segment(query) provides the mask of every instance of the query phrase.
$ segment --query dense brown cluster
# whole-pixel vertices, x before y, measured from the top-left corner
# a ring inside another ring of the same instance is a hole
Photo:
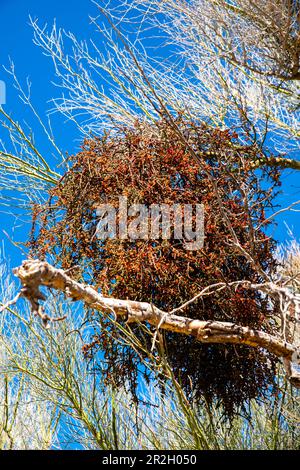
[[[251,168],[260,155],[255,147],[238,145],[237,136],[228,131],[212,129],[205,125],[185,122],[179,117],[172,129],[164,120],[153,127],[139,123],[132,129],[123,129],[117,134],[86,140],[80,153],[72,157],[72,166],[51,193],[48,206],[35,206],[30,246],[35,255],[42,259],[50,252],[64,269],[80,266],[80,274],[85,281],[101,289],[104,294],[120,298],[150,302],[163,310],[170,310],[190,299],[204,287],[219,282],[241,280],[261,281],[260,275],[250,262],[234,246],[228,224],[228,220],[242,247],[250,253],[256,263],[266,272],[274,270],[273,242],[263,231],[255,228],[265,220],[265,211],[272,205],[272,195],[278,179],[277,170],[255,173]],[[165,352],[177,378],[189,397],[199,401],[204,396],[209,402],[214,399],[221,400],[229,416],[247,400],[262,393],[272,384],[275,360],[269,353],[245,346],[215,345],[201,344],[191,337],[164,332]],[[108,239],[101,242],[95,235],[97,220],[96,208],[101,204],[109,202],[117,208],[119,195],[127,196],[128,204],[141,203],[148,205],[155,203],[205,204],[205,240],[203,249],[193,251],[185,250],[182,240],[130,240]],[[270,332],[271,308],[267,298],[256,292],[243,289],[228,288],[219,293],[202,298],[188,307],[183,314],[191,318],[232,321]],[[135,389],[139,373],[145,370],[136,351],[113,338],[121,334],[99,317],[99,325],[84,352],[99,359],[99,365],[106,378],[118,385],[128,383]],[[136,324],[133,328],[140,340],[149,350],[152,339]],[[201,158],[201,164],[197,163],[192,153]],[[179,137],[179,129],[184,138]]]

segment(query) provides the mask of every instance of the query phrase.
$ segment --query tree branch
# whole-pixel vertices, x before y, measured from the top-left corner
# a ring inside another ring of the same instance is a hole
[[[148,303],[104,297],[90,286],[79,283],[71,279],[62,269],[58,269],[45,262],[37,260],[27,260],[19,267],[14,269],[14,273],[20,280],[22,284],[22,296],[30,301],[34,314],[39,314],[41,307],[38,301],[46,299],[40,291],[40,287],[44,286],[58,290],[74,300],[81,300],[87,305],[100,311],[111,313],[113,311],[117,317],[125,319],[129,322],[147,322],[154,326],[170,331],[193,336],[199,341],[205,343],[221,343],[242,344],[254,347],[261,347],[278,356],[290,361],[297,351],[295,346],[265,332],[234,324],[229,322],[196,320],[185,317],[167,313]],[[46,327],[51,318],[47,317],[44,322]]]
[[[283,157],[266,157],[264,158],[260,158],[254,161],[253,164],[253,168],[259,168],[264,166],[275,167],[283,169],[287,169],[300,170],[300,162],[299,160],[291,159]]]

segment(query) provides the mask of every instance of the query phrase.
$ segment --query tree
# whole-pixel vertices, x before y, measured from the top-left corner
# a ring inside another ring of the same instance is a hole
[[[79,43],[72,34],[66,35],[77,51],[73,58],[63,53],[62,33],[54,27],[50,35],[33,21],[36,42],[52,57],[57,75],[68,94],[56,101],[57,109],[75,121],[77,112],[85,111],[91,119],[88,124],[78,121],[79,130],[87,137],[92,132],[98,136],[89,139],[71,167],[65,161],[60,176],[52,169],[20,127],[3,111],[11,135],[17,135],[21,144],[30,150],[29,155],[21,158],[8,151],[2,152],[3,166],[14,175],[18,172],[27,182],[42,181],[44,197],[51,185],[50,194],[58,205],[35,207],[34,220],[42,208],[42,229],[36,241],[33,233],[33,245],[41,256],[43,242],[56,243],[56,261],[62,262],[64,268],[71,269],[79,262],[83,279],[99,286],[110,294],[112,289],[128,305],[123,296],[135,301],[158,301],[159,316],[154,320],[154,340],[170,321],[167,314],[186,303],[193,320],[202,301],[209,316],[196,320],[215,321],[214,328],[221,328],[222,335],[207,329],[207,323],[197,324],[197,331],[205,331],[200,340],[212,339],[223,343],[225,329],[228,342],[250,341],[257,350],[244,348],[245,356],[239,365],[253,371],[244,389],[238,386],[237,363],[234,359],[234,348],[196,346],[190,338],[167,333],[166,337],[173,338],[173,350],[167,356],[183,383],[185,391],[191,392],[188,374],[179,373],[182,363],[187,370],[197,362],[187,364],[186,348],[210,351],[218,358],[219,373],[212,374],[216,382],[197,377],[200,393],[204,388],[207,398],[222,397],[227,413],[270,383],[271,374],[266,361],[268,354],[257,349],[263,345],[271,353],[284,357],[288,376],[296,386],[300,378],[291,365],[298,348],[291,325],[298,322],[299,298],[291,277],[282,277],[278,272],[272,251],[273,243],[264,230],[273,215],[266,217],[263,210],[270,209],[280,168],[299,168],[299,162],[291,157],[297,145],[297,111],[293,105],[297,91],[296,52],[285,54],[285,84],[281,84],[284,65],[274,62],[285,39],[289,52],[297,48],[297,24],[293,4],[289,10],[282,7],[278,23],[283,25],[283,17],[291,19],[279,40],[277,22],[267,38],[263,35],[268,19],[257,20],[260,3],[256,6],[251,2],[166,2],[154,1],[133,3],[128,13],[131,23],[133,13],[142,14],[144,29],[151,23],[173,41],[167,48],[172,54],[180,43],[184,46],[172,61],[166,56],[158,63],[157,57],[149,57],[139,31],[135,41],[131,41],[116,23],[117,12],[100,9],[105,17],[106,29],[100,29],[112,50],[104,55],[92,44],[99,57],[93,57],[84,43]],[[173,272],[160,266],[159,273],[163,281],[164,292],[153,292],[153,282],[147,282],[153,275],[147,263],[141,261],[142,250],[127,246],[125,252],[118,251],[115,243],[97,246],[94,234],[90,237],[95,221],[92,203],[102,202],[95,193],[98,183],[104,184],[93,163],[96,158],[108,174],[102,193],[111,198],[111,183],[117,184],[111,168],[121,177],[120,190],[129,189],[138,196],[147,196],[147,188],[142,182],[144,167],[150,168],[146,156],[153,148],[167,167],[167,177],[155,168],[153,180],[147,173],[146,181],[154,185],[158,179],[173,203],[175,184],[170,186],[171,176],[179,176],[189,202],[201,199],[215,212],[206,225],[208,239],[215,250],[211,262],[200,263],[192,258],[194,273],[190,276],[188,256],[179,251],[189,285],[177,265],[172,244],[158,245],[165,267],[177,269],[180,286],[176,306],[167,304],[174,291]],[[21,294],[28,297],[46,326],[50,321],[38,307],[38,291],[27,291],[27,282],[32,283],[31,277],[25,279],[21,268],[18,273],[24,284]],[[111,366],[121,350],[105,337],[116,329],[116,323],[102,332]],[[222,384],[217,382],[224,372],[223,363],[227,357],[236,377]],[[145,271],[147,276],[140,292],[133,291],[132,276]],[[97,86],[96,77],[100,75],[110,79],[112,91],[105,92]],[[139,328],[137,335],[139,347],[144,351],[157,343],[148,339],[141,343],[141,333],[150,334]],[[127,364],[136,362],[135,353],[141,360],[140,350],[125,347]],[[135,184],[118,173],[118,164],[127,171],[134,170]],[[126,263],[126,258],[133,248],[138,252],[135,269]],[[224,316],[240,320],[238,324],[219,325],[221,309]],[[133,367],[119,377],[125,383],[129,373],[134,385],[137,375]],[[243,321],[238,308],[246,304],[251,313]],[[259,47],[251,43],[254,30],[261,31]],[[38,286],[43,283],[43,265],[37,265]],[[51,218],[60,207],[66,211],[66,218],[61,212],[51,227]],[[203,274],[207,282],[203,290],[196,284]],[[273,182],[268,190],[261,189],[267,177]],[[115,284],[119,266],[126,275]],[[99,273],[107,259],[111,271]],[[117,326],[118,334],[129,334],[122,324]],[[261,328],[260,332],[243,329],[244,325]],[[225,390],[229,382],[240,395]],[[102,337],[97,334],[92,345],[97,346]],[[269,62],[265,52],[270,46],[272,54]],[[220,227],[219,239],[213,231],[214,226]],[[236,47],[237,38],[241,38],[245,30],[240,48]],[[83,201],[83,206],[74,207],[73,202]],[[87,185],[81,187],[79,172]],[[203,181],[209,190],[204,198]],[[128,147],[133,156],[133,163],[128,157]],[[217,27],[221,13],[224,21]],[[117,158],[112,152],[115,148],[119,151]],[[232,305],[224,304],[224,299],[232,301]],[[204,66],[199,63],[199,57],[204,58]],[[203,11],[204,23],[198,20]],[[120,5],[126,13],[126,3]],[[253,336],[263,339],[253,342]],[[278,9],[279,2],[271,2]],[[101,254],[101,262],[94,253]],[[293,106],[293,113],[286,113]]]

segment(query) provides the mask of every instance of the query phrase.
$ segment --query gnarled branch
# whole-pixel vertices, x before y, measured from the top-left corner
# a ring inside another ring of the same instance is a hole
[[[258,348],[263,348],[277,356],[283,358],[285,363],[293,360],[299,352],[296,346],[265,332],[242,326],[229,322],[196,320],[162,311],[149,303],[127,300],[122,300],[103,296],[90,286],[74,281],[61,269],[57,269],[48,263],[37,260],[27,260],[19,267],[14,269],[14,273],[20,280],[22,284],[22,296],[28,299],[32,306],[33,312],[41,317],[45,325],[54,320],[43,314],[39,301],[46,300],[39,287],[44,286],[58,290],[74,300],[81,300],[87,305],[97,310],[110,313],[113,311],[118,318],[124,318],[129,322],[147,322],[156,327],[183,334],[193,336],[199,341],[205,343],[221,343],[242,344]],[[293,375],[293,385],[300,388],[300,376],[296,381]]]

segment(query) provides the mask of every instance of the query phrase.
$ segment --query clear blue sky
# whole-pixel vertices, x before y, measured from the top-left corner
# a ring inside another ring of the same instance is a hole
[[[89,15],[97,15],[97,10],[90,0],[53,0],[49,1],[27,0],[0,0],[0,66],[8,64],[8,56],[14,61],[19,79],[23,81],[29,76],[32,83],[32,101],[42,116],[51,106],[48,101],[60,92],[49,82],[54,79],[53,68],[50,59],[42,55],[41,50],[32,43],[32,32],[28,22],[29,15],[39,19],[41,23],[46,23],[50,26],[55,18],[58,26],[71,31],[80,39],[88,39],[93,32],[94,27],[89,24]],[[22,254],[10,244],[3,232],[5,230],[17,240],[26,239],[28,226],[23,225],[16,229],[12,228],[13,220],[10,216],[0,213],[0,241],[4,238],[6,253],[10,258],[13,265],[18,264],[22,258]],[[277,201],[284,206],[300,198],[300,173],[293,173],[287,170],[283,177],[283,194]],[[56,127],[56,136],[58,143],[62,150],[71,153],[76,152],[79,146],[78,135],[75,130],[70,124],[60,125]],[[12,112],[15,118],[20,121],[25,117],[29,126],[32,122],[17,99],[15,90],[11,86],[1,66],[0,71],[0,80],[4,80],[7,84],[7,103],[4,107],[8,112]],[[277,239],[281,241],[288,239],[285,221],[298,239],[300,235],[299,213],[295,213],[285,214],[278,218],[279,226],[274,234]],[[41,136],[35,135],[42,148],[46,143]]]
[[[38,18],[41,24],[47,23],[50,27],[56,18],[57,25],[75,33],[78,38],[83,39],[89,38],[94,29],[89,23],[89,15],[96,16],[97,10],[90,0],[53,0],[49,1],[27,0],[0,0],[0,80],[4,80],[6,84],[6,101],[5,110],[10,113],[20,122],[25,120],[30,127],[32,117],[17,98],[17,93],[2,66],[8,66],[10,58],[15,63],[16,73],[21,82],[25,84],[26,78],[29,77],[32,84],[32,100],[40,115],[44,115],[51,106],[49,100],[60,93],[50,80],[54,81],[53,67],[50,59],[44,56],[39,48],[33,44],[32,30],[29,24],[29,15],[33,18]],[[19,264],[23,257],[20,251],[11,244],[3,233],[3,229],[17,241],[26,239],[29,226],[15,221],[13,217],[9,216],[0,211],[0,241],[4,240],[6,256],[10,257],[13,265]],[[70,124],[54,119],[54,130],[57,141],[62,150],[71,154],[78,150],[80,143],[78,133],[74,127]],[[35,137],[39,147],[47,152],[48,147],[44,136],[35,132]],[[37,124],[32,122],[33,129],[38,129]]]

